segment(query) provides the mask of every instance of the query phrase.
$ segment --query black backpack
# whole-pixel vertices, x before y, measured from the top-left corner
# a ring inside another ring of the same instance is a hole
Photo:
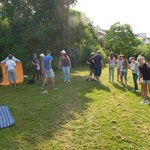
[[[34,84],[35,82],[35,80],[34,79],[30,79],[27,84]]]

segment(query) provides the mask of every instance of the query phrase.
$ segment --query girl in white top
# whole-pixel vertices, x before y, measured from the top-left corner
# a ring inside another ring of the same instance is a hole
[[[111,52],[108,58],[109,70],[109,82],[111,82],[111,78],[112,78],[112,82],[114,82],[114,76],[115,66],[116,60],[114,56],[114,54],[115,53]]]
[[[117,81],[119,82],[121,72],[122,62],[122,55],[119,55],[117,61],[116,60],[117,64]]]

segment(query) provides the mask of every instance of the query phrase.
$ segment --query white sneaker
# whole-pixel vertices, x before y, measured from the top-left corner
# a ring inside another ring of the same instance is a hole
[[[149,105],[150,105],[150,100],[146,103]]]
[[[66,82],[66,80],[63,81]]]
[[[144,100],[140,103],[144,104],[147,104],[146,100]]]
[[[138,90],[134,91],[137,92],[138,92]]]
[[[70,82],[70,80],[67,81]]]

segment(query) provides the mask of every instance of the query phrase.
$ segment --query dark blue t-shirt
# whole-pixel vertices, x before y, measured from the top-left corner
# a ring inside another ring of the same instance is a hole
[[[94,63],[92,62],[93,58],[91,58],[87,61],[90,63],[90,69],[94,69]]]
[[[103,59],[101,55],[98,55],[93,58],[94,62],[94,68],[101,68],[102,67],[101,60],[103,60]]]
[[[45,70],[49,70],[49,65],[50,60],[53,60],[53,57],[51,56],[45,56],[43,60],[44,62],[44,66]],[[52,65],[51,68],[50,69],[52,69]]]

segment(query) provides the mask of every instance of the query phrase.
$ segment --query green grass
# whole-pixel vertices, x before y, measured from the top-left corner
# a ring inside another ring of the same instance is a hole
[[[129,91],[133,89],[132,75],[129,70],[128,81],[129,86],[126,88],[122,86],[118,83],[112,84],[108,82],[108,68],[104,68],[102,76],[102,84],[99,84],[91,82],[86,82],[85,79],[88,75],[88,68],[84,68],[72,69],[72,82],[68,83],[63,83],[62,73],[60,71],[56,72],[56,83],[58,90],[53,92],[48,86],[49,93],[44,95],[40,94],[40,81],[33,85],[27,85],[26,83],[18,85],[17,89],[11,89],[8,87],[0,87],[0,105],[8,105],[15,120],[15,125],[9,128],[1,129],[0,132],[0,150],[78,150],[93,150],[97,149],[102,150],[150,150],[150,106],[142,104],[140,104],[141,100],[140,93],[133,93]]]

